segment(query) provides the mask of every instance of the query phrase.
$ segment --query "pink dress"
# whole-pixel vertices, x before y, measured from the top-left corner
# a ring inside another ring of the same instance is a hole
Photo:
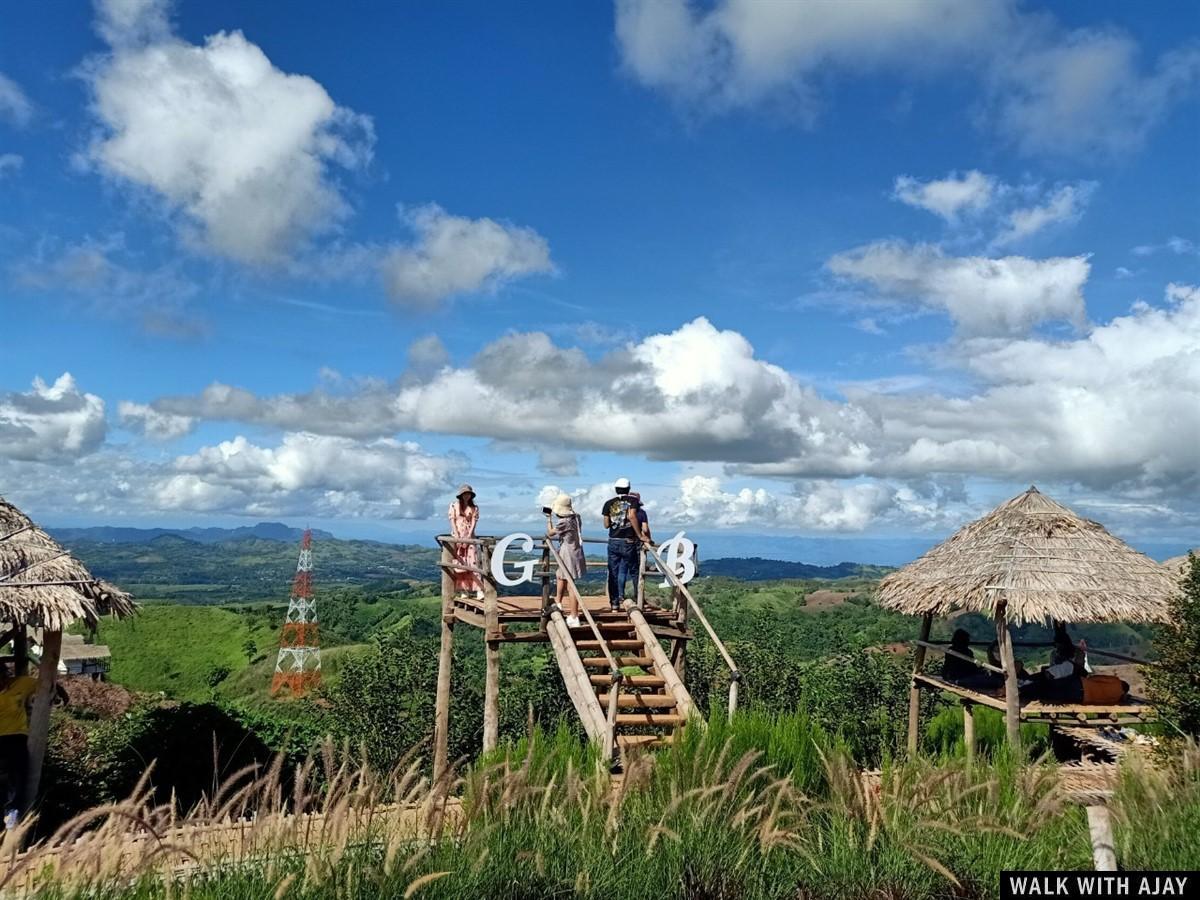
[[[451,537],[474,538],[479,516],[478,506],[469,506],[462,510],[456,497],[450,504],[448,511]],[[456,591],[465,591],[471,593],[482,590],[482,580],[476,573],[464,570],[454,570],[453,579]],[[451,547],[456,561],[478,568],[479,564],[478,546],[474,544],[458,544]]]

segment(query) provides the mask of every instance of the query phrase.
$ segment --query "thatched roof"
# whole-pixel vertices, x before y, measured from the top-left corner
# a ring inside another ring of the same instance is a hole
[[[1181,578],[1188,563],[1188,555],[1184,554],[1179,556],[1168,559],[1163,562],[1162,565],[1175,579]],[[1191,551],[1192,554],[1200,557],[1200,548],[1196,548]]]
[[[877,601],[884,607],[905,613],[944,615],[960,609],[993,615],[998,603],[1004,600],[1009,623],[1061,620],[1067,622],[1152,622],[1166,619],[1168,599],[1177,591],[1177,583],[1162,566],[1107,532],[1099,523],[1082,518],[1032,487],[964,528],[917,560],[882,580]]]
[[[111,612],[119,616],[131,614],[135,606],[130,595],[98,579],[15,506],[0,497],[0,621],[43,627],[57,631],[82,618],[93,624],[100,614]]]

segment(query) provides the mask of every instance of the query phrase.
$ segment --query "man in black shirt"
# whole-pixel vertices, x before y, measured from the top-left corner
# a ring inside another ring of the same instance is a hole
[[[637,505],[630,499],[630,481],[625,478],[619,478],[614,485],[616,495],[605,503],[602,512],[604,524],[608,531],[608,593],[610,608],[616,611],[620,610],[627,583],[632,576],[635,586],[639,561],[640,532],[636,516]]]

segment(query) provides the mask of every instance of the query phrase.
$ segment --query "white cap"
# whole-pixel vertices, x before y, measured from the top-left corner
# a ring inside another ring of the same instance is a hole
[[[630,489],[630,482],[628,478],[622,477],[617,479],[614,485],[615,490],[620,491]]]

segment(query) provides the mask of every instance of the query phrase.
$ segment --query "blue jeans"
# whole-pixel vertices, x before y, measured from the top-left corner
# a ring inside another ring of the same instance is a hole
[[[624,597],[627,582],[631,579],[636,583],[639,555],[637,542],[624,540],[610,540],[608,544],[608,593],[610,605],[620,604]]]

